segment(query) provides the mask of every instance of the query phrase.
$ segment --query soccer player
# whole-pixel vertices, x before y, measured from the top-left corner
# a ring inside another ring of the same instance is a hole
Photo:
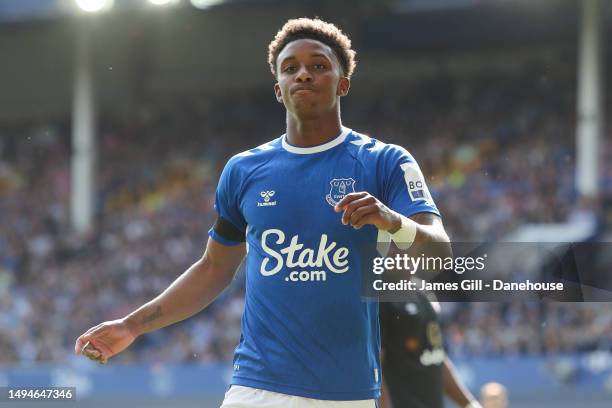
[[[217,187],[215,203],[218,219],[209,232],[210,238],[203,256],[157,297],[122,319],[106,322],[92,328],[77,339],[74,351],[104,362],[130,345],[136,337],[186,318],[202,310],[230,283],[237,267],[246,254],[246,289],[241,338],[235,352],[231,386],[225,396],[222,408],[261,407],[374,407],[380,391],[378,303],[361,301],[361,275],[373,272],[364,269],[363,255],[374,256],[378,235],[390,235],[395,242],[448,242],[440,217],[416,162],[406,150],[396,145],[388,145],[343,126],[340,115],[340,100],[348,94],[355,63],[355,53],[347,36],[335,26],[317,19],[296,19],[286,22],[269,46],[268,61],[276,81],[274,88],[277,101],[286,107],[286,133],[267,143],[232,157],[225,166]]]
[[[428,299],[425,293],[411,290],[405,302],[380,303],[380,321],[382,337],[382,345],[383,389],[380,408],[440,408],[444,406],[443,398],[445,394],[461,408],[480,408],[481,406],[463,384],[456,373],[452,363],[445,354],[438,316],[439,304]]]

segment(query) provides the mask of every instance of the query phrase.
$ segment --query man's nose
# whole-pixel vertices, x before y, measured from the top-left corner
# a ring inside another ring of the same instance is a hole
[[[296,80],[299,82],[309,82],[313,79],[312,75],[306,66],[301,66],[296,76]]]

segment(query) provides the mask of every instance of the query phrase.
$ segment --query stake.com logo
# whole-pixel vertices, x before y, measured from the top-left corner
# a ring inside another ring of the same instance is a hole
[[[277,251],[269,246],[269,240],[277,245],[284,245],[286,236],[283,231],[276,229],[270,229],[262,232],[262,249],[269,257],[264,258],[261,264],[260,272],[264,276],[272,276],[277,274],[285,267],[292,270],[284,280],[290,282],[326,281],[328,271],[339,274],[348,272],[348,258],[349,250],[345,247],[338,247],[337,243],[332,241],[328,245],[328,238],[326,234],[321,235],[317,251],[311,248],[304,248],[304,244],[300,243],[298,235],[293,236],[287,246]]]

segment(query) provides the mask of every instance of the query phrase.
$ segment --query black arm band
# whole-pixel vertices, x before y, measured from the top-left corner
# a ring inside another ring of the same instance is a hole
[[[232,223],[221,217],[218,217],[213,227],[214,230],[223,238],[231,241],[240,242],[246,242],[245,232],[241,231],[232,224]]]

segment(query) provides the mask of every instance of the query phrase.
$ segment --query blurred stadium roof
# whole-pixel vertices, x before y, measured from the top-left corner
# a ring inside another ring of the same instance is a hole
[[[545,10],[549,11],[577,1],[575,0],[434,0],[333,0],[287,0],[283,1],[273,0],[174,0],[174,5],[179,7],[206,8],[207,5],[228,7],[286,6],[306,5],[314,10],[322,8],[339,7],[373,11],[388,10],[398,13],[415,13],[437,11],[445,11],[491,7],[515,7],[520,6],[534,13],[540,13]],[[75,0],[2,0],[0,4],[0,21],[24,21],[33,19],[62,17],[80,12]],[[149,0],[112,0],[114,10],[136,10],[153,6]]]
[[[356,75],[368,81],[360,81],[354,91],[394,78],[403,79],[425,69],[420,64],[419,53],[452,55],[448,50],[462,54],[451,59],[453,64],[467,64],[466,51],[499,50],[515,47],[540,47],[539,53],[553,45],[560,45],[576,51],[579,14],[578,0],[305,0],[226,0],[223,4],[206,11],[192,7],[189,0],[180,0],[176,7],[154,7],[146,0],[114,0],[113,11],[91,15],[79,12],[75,0],[1,0],[0,8],[0,55],[4,56],[0,70],[0,107],[0,120],[64,115],[70,112],[73,83],[75,40],[86,27],[92,34],[93,73],[98,101],[102,109],[114,109],[144,98],[219,90],[240,93],[254,89],[268,89],[272,82],[264,55],[268,42],[288,17],[317,16],[336,22],[351,35],[361,63]]]

